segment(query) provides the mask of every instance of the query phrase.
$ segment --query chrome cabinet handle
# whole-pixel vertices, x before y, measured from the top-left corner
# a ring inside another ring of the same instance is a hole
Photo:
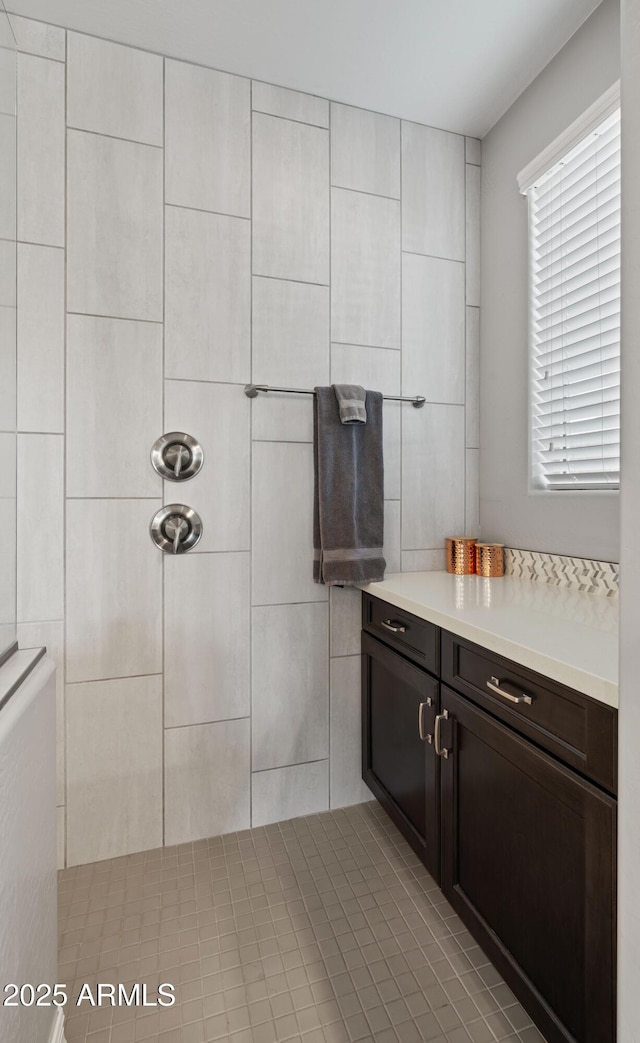
[[[449,749],[441,746],[440,735],[440,726],[442,721],[450,718],[447,710],[443,710],[441,714],[437,715],[435,719],[434,736],[434,746],[436,755],[441,756],[445,759],[447,759],[449,755]]]
[[[419,736],[420,740],[432,743],[433,739],[433,735],[430,733],[425,733],[424,728],[424,723],[423,714],[424,708],[432,706],[432,701],[431,697],[427,697],[426,701],[419,704],[418,724],[419,726]]]
[[[519,704],[523,703],[532,705],[532,697],[523,692],[518,690],[515,685],[504,681],[492,675],[488,681],[487,679],[486,685],[490,690],[505,699],[513,703]],[[509,685],[515,692],[507,690],[504,686]]]
[[[396,621],[388,620],[382,620],[380,625],[390,632],[395,633],[406,633],[407,627]]]

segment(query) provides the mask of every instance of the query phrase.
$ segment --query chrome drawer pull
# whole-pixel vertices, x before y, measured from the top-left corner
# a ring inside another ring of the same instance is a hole
[[[519,704],[523,703],[532,705],[532,697],[522,692],[515,694],[500,686],[510,684],[510,682],[505,682],[494,676],[492,676],[486,683],[487,688],[509,701],[513,703]],[[512,684],[511,688],[516,688]]]
[[[434,746],[436,755],[441,756],[445,759],[447,759],[449,755],[449,749],[441,746],[440,739],[440,726],[442,721],[450,718],[447,710],[445,710],[435,718],[434,738]]]
[[[390,632],[395,633],[404,633],[407,631],[407,627],[400,623],[389,619],[387,620],[382,620],[380,625]]]
[[[426,701],[419,704],[419,713],[418,717],[419,735],[420,740],[432,743],[433,739],[433,735],[430,733],[424,733],[424,727],[423,712],[424,708],[432,706],[432,701],[431,697],[427,697]]]

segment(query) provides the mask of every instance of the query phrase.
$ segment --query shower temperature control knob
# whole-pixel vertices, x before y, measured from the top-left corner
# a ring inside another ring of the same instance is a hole
[[[150,524],[150,532],[153,542],[164,552],[170,554],[182,554],[194,548],[201,538],[203,529],[200,517],[193,509],[183,504],[170,504],[160,509],[154,516]]]
[[[176,431],[166,433],[156,440],[151,451],[151,463],[157,473],[167,480],[176,481],[186,481],[198,473],[203,464],[204,454],[201,446],[193,437],[184,432]]]

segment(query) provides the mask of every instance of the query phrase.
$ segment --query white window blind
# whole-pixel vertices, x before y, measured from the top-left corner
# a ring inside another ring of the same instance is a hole
[[[620,418],[620,111],[618,107],[525,189],[529,205],[531,265],[531,394],[532,476],[535,485],[547,489],[590,489],[615,488],[619,485]]]

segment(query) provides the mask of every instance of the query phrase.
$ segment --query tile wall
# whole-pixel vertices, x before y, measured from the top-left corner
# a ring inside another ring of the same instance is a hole
[[[13,17],[19,55],[18,230],[19,636],[23,646],[46,643],[58,664],[58,798],[60,861],[70,865],[237,830],[360,801],[369,793],[360,781],[359,593],[312,584],[312,410],[308,397],[244,397],[247,381],[298,386],[353,380],[391,394],[426,395],[425,408],[385,404],[385,553],[390,571],[442,568],[444,535],[477,528],[478,205],[480,142],[445,132]],[[164,500],[189,502],[203,516],[204,539],[188,557],[164,558],[150,542],[147,525]],[[204,444],[205,468],[189,483],[164,486],[148,464],[151,444],[163,431],[185,428]]]

